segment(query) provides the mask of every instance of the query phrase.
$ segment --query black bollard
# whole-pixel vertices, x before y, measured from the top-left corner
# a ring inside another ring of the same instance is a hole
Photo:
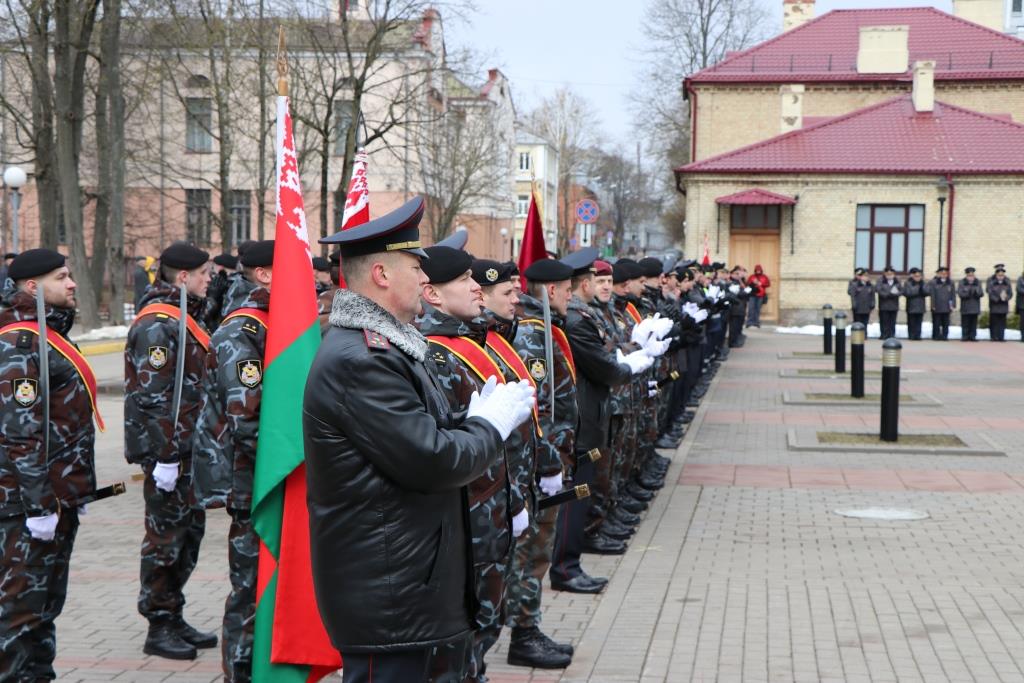
[[[864,323],[856,322],[851,327],[851,396],[854,398],[863,398],[865,394],[864,391],[864,346],[866,333],[866,329]]]
[[[835,373],[845,373],[845,353],[846,349],[845,338],[846,316],[844,312],[840,311],[835,314]]]
[[[831,304],[825,304],[823,307],[824,348],[824,355],[830,355],[833,353],[832,330],[832,326],[833,308]]]
[[[901,352],[902,345],[896,338],[889,338],[883,344],[881,406],[880,431],[881,441],[894,442],[898,441],[898,417]]]

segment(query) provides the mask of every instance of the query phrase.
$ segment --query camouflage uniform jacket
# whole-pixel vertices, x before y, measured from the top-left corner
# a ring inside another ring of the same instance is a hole
[[[543,434],[538,443],[537,458],[537,473],[541,476],[552,476],[575,464],[575,432],[578,426],[578,409],[576,399],[576,387],[566,359],[558,344],[553,342],[553,369],[547,367],[545,349],[545,332],[543,322],[543,307],[540,301],[526,294],[521,294],[519,308],[517,312],[520,322],[515,346],[537,385],[538,410]],[[551,414],[551,406],[549,372],[554,372],[554,415]],[[552,311],[552,324],[564,330],[564,318]]]
[[[49,376],[49,454],[42,453],[43,406],[38,387],[39,371],[38,336],[29,332],[12,331],[0,336],[0,444],[0,517],[20,515],[36,516],[57,512],[58,500],[72,502],[95,491],[93,410],[85,385],[73,365],[62,355],[51,348],[48,354]],[[36,321],[36,303],[33,295],[15,290],[13,281],[7,280],[8,287],[0,296],[0,328],[16,321]],[[74,322],[74,310],[48,308],[46,323],[49,329],[66,336]]]
[[[595,299],[590,305],[595,317],[604,329],[606,349],[613,354],[620,348],[625,354],[637,349],[629,341],[628,336],[624,336],[628,328],[625,319],[614,307],[613,302],[602,303]],[[612,387],[610,393],[610,407],[612,415],[621,415],[626,413],[629,409],[631,398],[630,382],[626,382]]]
[[[516,428],[505,442],[506,458],[511,486],[511,512],[513,516],[521,512],[529,501],[535,466],[537,443],[537,435],[535,423],[532,417]],[[484,314],[488,321],[490,330],[505,338],[514,348],[518,325],[516,319],[508,320],[485,309]],[[495,353],[488,348],[488,353],[501,369],[507,382],[519,381],[517,374]]]
[[[424,305],[424,315],[416,321],[420,331],[429,341],[426,364],[441,385],[448,400],[456,425],[465,420],[472,394],[483,386],[484,382],[466,363],[443,346],[429,340],[430,336],[449,337],[466,337],[484,348],[487,329],[486,321],[482,318],[466,323],[428,305]],[[505,457],[501,457],[483,474],[468,484],[470,524],[472,530],[474,563],[497,562],[506,557],[510,549],[511,537],[510,529],[511,519],[508,514],[510,497],[508,468]]]
[[[329,318],[332,308],[335,295],[339,288],[333,286],[323,291],[320,291],[317,295],[318,313],[319,321],[322,335],[326,332],[329,327]]]
[[[649,373],[645,372],[633,376],[632,381],[622,386],[623,390],[628,392],[628,396],[624,396],[630,406],[627,411],[638,408],[643,398],[647,396],[647,387],[646,380]],[[626,311],[627,304],[632,303],[637,306],[637,298],[627,295],[613,294],[612,301],[615,312],[621,316],[626,326],[622,333],[625,340],[631,340],[632,331],[636,323]]]
[[[125,351],[125,456],[129,463],[141,463],[154,459],[159,462],[171,463],[190,460],[195,423],[200,409],[201,383],[206,371],[206,350],[186,331],[185,366],[179,419],[175,430],[171,407],[178,346],[178,321],[162,315],[150,315],[136,320],[129,331]],[[153,302],[178,307],[179,288],[159,280],[150,287],[140,303],[141,308]],[[203,310],[204,300],[189,294],[187,301],[188,312],[195,319]]]
[[[202,384],[202,402],[193,445],[193,478],[196,498],[200,506],[205,508],[226,506],[236,510],[249,510],[251,504],[262,390],[263,363],[267,331],[260,322],[250,317],[239,316],[223,322],[211,339],[211,349],[206,360],[206,372]],[[269,290],[249,282],[247,298],[224,310],[225,318],[240,307],[265,311],[269,309]]]

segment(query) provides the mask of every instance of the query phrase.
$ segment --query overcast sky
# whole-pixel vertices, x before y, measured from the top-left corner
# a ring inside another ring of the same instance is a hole
[[[526,112],[543,96],[564,84],[569,84],[594,105],[607,139],[632,145],[632,125],[628,104],[628,94],[639,67],[633,53],[642,42],[640,27],[646,0],[478,0],[479,12],[472,20],[472,25],[449,25],[446,29],[449,46],[470,46],[490,56],[492,64],[501,68],[513,83],[513,95],[518,113]],[[921,0],[817,0],[816,15],[840,8],[934,6],[950,12],[951,0],[925,1]],[[758,0],[773,10],[774,27],[781,27],[782,0]]]

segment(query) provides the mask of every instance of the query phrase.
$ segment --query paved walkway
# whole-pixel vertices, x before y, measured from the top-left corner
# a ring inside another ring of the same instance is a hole
[[[749,342],[725,363],[674,459],[666,486],[654,502],[626,555],[616,558],[586,556],[588,571],[612,577],[606,593],[599,597],[547,592],[544,628],[558,639],[572,640],[578,649],[572,666],[564,672],[534,672],[504,665],[507,635],[499,642],[488,671],[493,682],[560,681],[607,683],[639,681],[1024,681],[1024,504],[1024,373],[1024,344],[904,342],[905,392],[935,395],[944,405],[901,410],[901,430],[907,433],[982,433],[1008,456],[935,455],[790,452],[785,433],[793,426],[876,431],[878,404],[822,407],[783,404],[782,392],[846,392],[846,381],[779,377],[779,369],[829,367],[828,360],[778,359],[779,352],[819,350],[820,338],[776,335],[767,330],[751,332]],[[141,497],[137,487],[127,495],[95,505],[85,520],[75,553],[68,606],[58,625],[61,681],[218,681],[219,653],[206,650],[196,662],[176,663],[140,655],[145,623],[135,612],[138,546],[141,539]],[[199,627],[217,628],[226,590],[226,515],[212,513],[198,571],[190,584],[187,614]],[[132,472],[121,458],[120,402],[111,394],[100,401],[112,428],[101,438],[98,460],[101,482],[123,479]],[[932,518],[916,522],[879,522],[838,517],[836,508],[897,507],[927,511]],[[878,340],[869,340],[868,357],[879,356]],[[879,382],[868,378],[867,393],[878,393]]]

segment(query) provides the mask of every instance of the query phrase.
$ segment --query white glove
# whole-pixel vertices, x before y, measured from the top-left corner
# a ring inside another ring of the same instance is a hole
[[[695,321],[699,323],[707,319],[708,315],[708,311],[705,309],[701,309],[693,316]]]
[[[37,540],[46,541],[53,541],[58,521],[58,516],[55,512],[37,517],[28,517],[26,520],[26,525],[32,537]]]
[[[717,285],[711,285],[707,291],[707,297],[713,300],[716,301],[722,297],[720,286],[719,288]]]
[[[753,291],[752,290],[750,287],[744,287],[743,289],[744,293],[749,294]]]
[[[654,318],[645,318],[639,323],[635,325],[631,333],[631,341],[640,346],[644,345],[652,333],[654,322],[659,318],[657,313]]]
[[[738,294],[740,290],[740,286],[737,284],[732,284],[734,285],[730,285],[728,289],[729,289],[730,293],[734,294],[734,295]]]
[[[670,340],[660,340],[652,338],[647,342],[642,351],[653,359],[661,356],[666,352],[671,342]]]
[[[495,377],[491,377],[479,393],[473,391],[467,413],[467,418],[479,417],[492,425],[498,431],[502,441],[506,440],[514,429],[531,415],[534,402],[534,389],[528,380],[498,385]]]
[[[620,349],[616,349],[616,359],[618,363],[628,365],[632,375],[639,374],[650,368],[653,363],[653,359],[643,350],[633,352],[628,355],[624,355]]]
[[[157,463],[154,468],[153,473],[153,478],[157,488],[169,493],[174,491],[179,474],[179,463]]]
[[[658,388],[648,389],[648,394],[649,398],[653,398],[658,396],[659,392]]]
[[[671,330],[674,323],[670,318],[660,318],[660,314],[656,314],[652,326],[652,334],[651,336],[659,340],[663,339]]]
[[[529,524],[529,515],[527,509],[524,509],[520,512],[512,517],[512,530],[513,536],[517,538],[520,537],[527,528]]]
[[[561,490],[563,478],[561,471],[558,474],[540,478],[539,487],[544,494],[548,496],[554,495]]]
[[[81,504],[83,505],[78,506],[78,512],[79,516],[83,516],[87,514],[87,508],[86,504]]]
[[[688,301],[682,305],[682,312],[692,318],[696,317],[697,312],[701,310],[699,306],[696,303]]]

